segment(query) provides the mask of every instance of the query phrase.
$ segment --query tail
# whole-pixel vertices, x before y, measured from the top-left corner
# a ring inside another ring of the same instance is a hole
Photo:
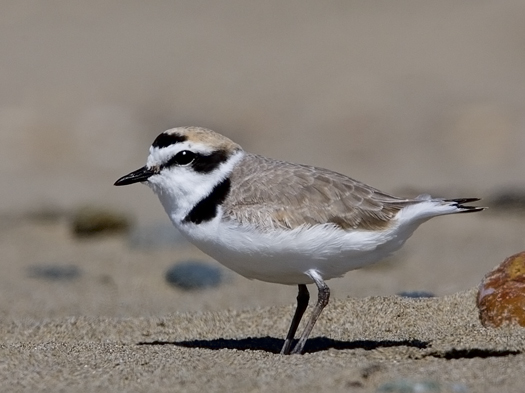
[[[472,206],[467,206],[463,204],[475,202],[480,200],[480,198],[462,198],[460,199],[444,199],[443,202],[449,206],[453,206],[457,208],[457,213],[468,213],[481,211],[486,209],[486,207]]]
[[[397,217],[400,220],[401,224],[406,224],[410,226],[416,225],[413,229],[417,228],[418,225],[433,217],[459,213],[469,213],[481,211],[485,209],[485,207],[473,206],[468,206],[464,204],[479,201],[479,198],[469,198],[451,199],[433,198],[428,195],[421,195],[412,200],[416,203],[407,206],[400,211]]]

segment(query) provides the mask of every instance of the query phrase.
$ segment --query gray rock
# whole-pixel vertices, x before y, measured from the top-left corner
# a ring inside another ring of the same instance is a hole
[[[426,298],[435,297],[435,294],[425,291],[404,291],[397,294],[398,296],[410,298]]]
[[[130,229],[132,220],[129,216],[123,213],[106,208],[102,208],[94,206],[84,206],[73,212],[71,219],[71,228],[73,233],[79,237],[84,237],[112,233],[125,232]]]
[[[380,393],[427,393],[436,392],[436,393],[441,391],[441,387],[439,383],[435,381],[413,381],[402,379],[399,380],[385,383],[378,387],[377,392]]]
[[[199,261],[190,260],[175,265],[168,269],[165,276],[166,280],[169,284],[185,290],[192,290],[216,287],[220,285],[223,281],[224,276],[222,270],[218,267],[207,264]]]
[[[51,281],[67,281],[75,279],[81,276],[81,270],[77,266],[71,265],[57,265],[50,264],[46,265],[36,265],[28,267],[28,273],[29,277],[48,280]]]
[[[525,189],[516,188],[510,189],[511,188],[499,191],[492,196],[488,201],[488,206],[490,207],[490,211],[499,212],[507,212],[525,214]]]

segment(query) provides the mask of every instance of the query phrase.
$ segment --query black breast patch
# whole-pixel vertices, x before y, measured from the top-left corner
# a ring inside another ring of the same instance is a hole
[[[231,182],[229,178],[226,178],[214,187],[211,193],[195,205],[182,221],[185,222],[190,222],[196,224],[209,221],[216,217],[218,212],[218,208],[225,200],[231,188]]]

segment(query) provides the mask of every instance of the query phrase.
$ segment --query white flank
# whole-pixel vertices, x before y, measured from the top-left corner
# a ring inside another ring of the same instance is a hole
[[[314,282],[305,272],[314,268],[324,280],[342,276],[347,272],[379,261],[400,248],[413,233],[418,226],[430,218],[439,215],[458,212],[458,208],[432,200],[419,203],[401,210],[385,230],[359,230],[345,231],[331,224],[301,227],[292,230],[278,229],[263,232],[251,226],[241,226],[233,221],[221,221],[222,212],[212,221],[199,224],[182,224],[176,220],[172,221],[185,236],[200,249],[227,267],[248,278],[283,284],[306,284]]]

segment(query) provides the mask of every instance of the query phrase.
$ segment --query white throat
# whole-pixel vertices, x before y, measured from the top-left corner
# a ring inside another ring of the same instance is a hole
[[[182,221],[197,203],[208,196],[212,192],[214,188],[231,174],[234,168],[244,156],[245,152],[241,150],[236,152],[217,168],[211,172],[207,173],[200,173],[196,172],[190,167],[175,168],[174,170],[168,170],[157,175],[151,177],[147,184],[157,195],[166,212],[177,228],[181,226]]]

